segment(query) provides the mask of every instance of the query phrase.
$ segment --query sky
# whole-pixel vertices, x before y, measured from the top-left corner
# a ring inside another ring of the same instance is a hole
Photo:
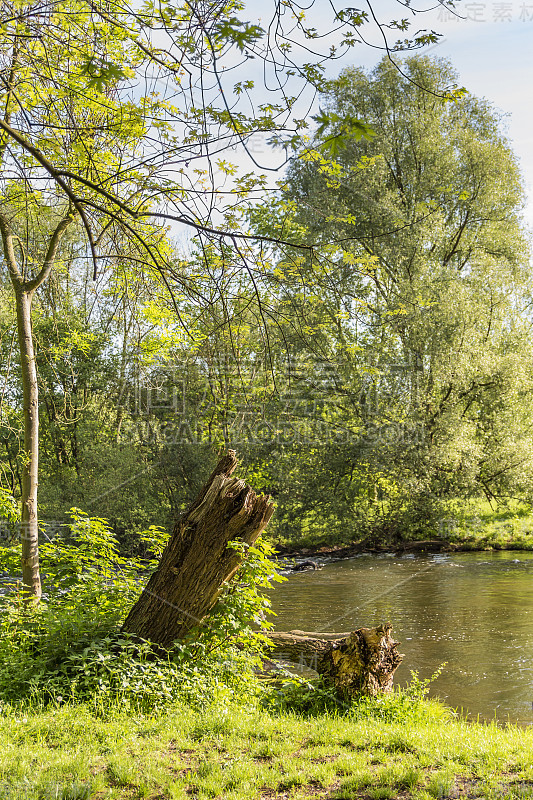
[[[459,74],[459,84],[477,96],[485,98],[506,115],[507,135],[520,163],[528,198],[525,216],[527,224],[533,227],[533,0],[511,0],[507,2],[492,0],[456,0],[456,16],[440,4],[438,0],[413,0],[411,5],[430,10],[412,17],[411,34],[421,28],[434,30],[442,34],[438,44],[425,48],[422,52],[449,59]],[[383,56],[383,52],[359,44],[350,50],[346,58],[331,64],[326,74],[331,79],[348,63],[371,69]],[[410,14],[398,0],[374,0],[373,7],[378,18],[384,22]],[[311,7],[309,17],[319,31],[331,25],[331,9],[328,0],[308,0]],[[269,166],[280,163],[280,158],[271,153],[258,134],[257,142],[252,143],[257,161]],[[250,12],[250,18],[261,15],[261,0],[248,0],[246,7]],[[379,37],[369,34],[374,43],[381,43]],[[366,0],[361,0],[359,8],[366,8]],[[281,175],[271,173],[272,182]],[[390,42],[398,35],[391,31]],[[339,2],[336,7],[347,7]]]
[[[533,224],[533,1],[513,0],[509,2],[467,2],[463,1],[456,6],[465,19],[448,19],[442,8],[427,14],[427,27],[431,27],[443,34],[441,42],[427,51],[432,54],[450,59],[460,76],[460,83],[477,96],[484,97],[508,115],[508,136],[520,162],[528,195],[526,218],[529,224]]]

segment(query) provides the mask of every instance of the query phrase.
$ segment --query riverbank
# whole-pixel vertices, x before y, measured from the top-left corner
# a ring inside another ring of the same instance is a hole
[[[347,559],[364,553],[371,554],[393,553],[397,555],[403,555],[407,553],[415,554],[465,552],[477,552],[497,550],[518,551],[529,552],[533,550],[533,544],[524,544],[513,541],[489,544],[484,541],[472,541],[456,542],[440,539],[424,540],[402,541],[396,544],[375,545],[365,541],[361,542],[355,542],[349,545],[326,545],[308,546],[297,549],[287,546],[276,546],[276,557],[284,559],[299,558],[311,559],[315,557],[341,559]]]
[[[412,553],[506,550],[533,551],[533,514],[529,503],[513,501],[496,509],[486,501],[474,500],[470,501],[458,501],[451,507],[450,515],[427,527],[421,527],[417,538],[387,535],[383,525],[359,540],[348,542],[329,541],[326,531],[322,537],[302,537],[298,539],[285,539],[274,543],[278,556],[285,558],[301,558],[323,557],[348,558],[364,553],[394,552],[399,554]]]
[[[391,798],[494,798],[503,799],[533,797],[533,730],[465,722],[436,702],[398,700],[368,703],[347,713],[307,715],[290,712],[269,713],[257,707],[214,706],[202,712],[181,706],[150,717],[115,710],[98,717],[83,707],[56,708],[40,713],[6,711],[0,719],[0,796],[8,800],[104,800],[131,800],[139,798],[154,800],[305,800],[310,798],[384,800]]]

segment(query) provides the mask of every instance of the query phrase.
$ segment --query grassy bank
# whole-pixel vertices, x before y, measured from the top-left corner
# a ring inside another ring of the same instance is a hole
[[[471,500],[457,500],[448,504],[445,515],[438,519],[422,521],[418,526],[409,525],[404,528],[380,521],[369,531],[365,530],[361,537],[349,540],[332,534],[326,530],[319,536],[316,531],[296,537],[280,537],[276,544],[278,551],[282,553],[309,555],[323,553],[333,553],[345,555],[365,550],[382,549],[402,549],[419,541],[432,542],[430,549],[473,550],[505,549],[516,550],[533,550],[533,512],[530,503],[514,500],[498,506],[485,500],[475,499]]]
[[[533,798],[533,731],[459,721],[437,704],[423,701],[407,713],[391,714],[391,705],[370,704],[342,715],[300,716],[294,713],[268,713],[257,708],[212,707],[202,712],[185,707],[173,708],[157,716],[146,717],[117,711],[102,717],[82,707],[57,708],[41,712],[5,712],[0,721],[0,797],[11,800],[81,800],[85,798],[184,800],[215,798],[222,800],[269,800],[291,798],[367,798],[371,800],[390,798]]]
[[[473,500],[457,502],[452,508],[452,513],[440,522],[438,532],[444,538],[466,549],[518,549],[529,550],[533,549],[533,514],[530,504],[514,500],[503,506],[496,507],[487,501]]]

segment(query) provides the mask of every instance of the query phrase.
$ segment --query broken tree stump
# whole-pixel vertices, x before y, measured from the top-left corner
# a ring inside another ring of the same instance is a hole
[[[398,642],[394,641],[391,635],[392,628],[388,623],[374,628],[361,628],[350,633],[324,634],[294,630],[287,632],[270,632],[266,634],[273,646],[271,657],[282,659],[313,669],[335,688],[341,699],[349,700],[362,694],[373,697],[392,691],[394,673],[404,658],[397,650]]]
[[[234,450],[228,450],[228,454],[221,459],[195,501],[178,520],[156,570],[150,578],[146,587],[126,618],[122,630],[165,648],[170,647],[174,641],[184,638],[192,629],[199,625],[215,604],[224,583],[232,578],[242,561],[242,553],[227,547],[229,541],[239,541],[252,546],[266,526],[274,510],[269,496],[258,495],[242,480],[231,477],[238,463]]]

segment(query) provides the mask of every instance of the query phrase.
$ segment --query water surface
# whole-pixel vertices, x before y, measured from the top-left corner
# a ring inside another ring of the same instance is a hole
[[[448,662],[441,676],[433,683],[431,692],[453,707],[469,710],[471,717],[533,724],[533,552],[484,552],[420,557],[364,556],[327,564],[319,571],[292,574],[287,582],[276,587],[271,594],[277,630],[346,631],[390,621],[405,658],[396,675],[396,683],[406,683],[411,669],[418,670],[422,678],[429,677],[444,661]]]

